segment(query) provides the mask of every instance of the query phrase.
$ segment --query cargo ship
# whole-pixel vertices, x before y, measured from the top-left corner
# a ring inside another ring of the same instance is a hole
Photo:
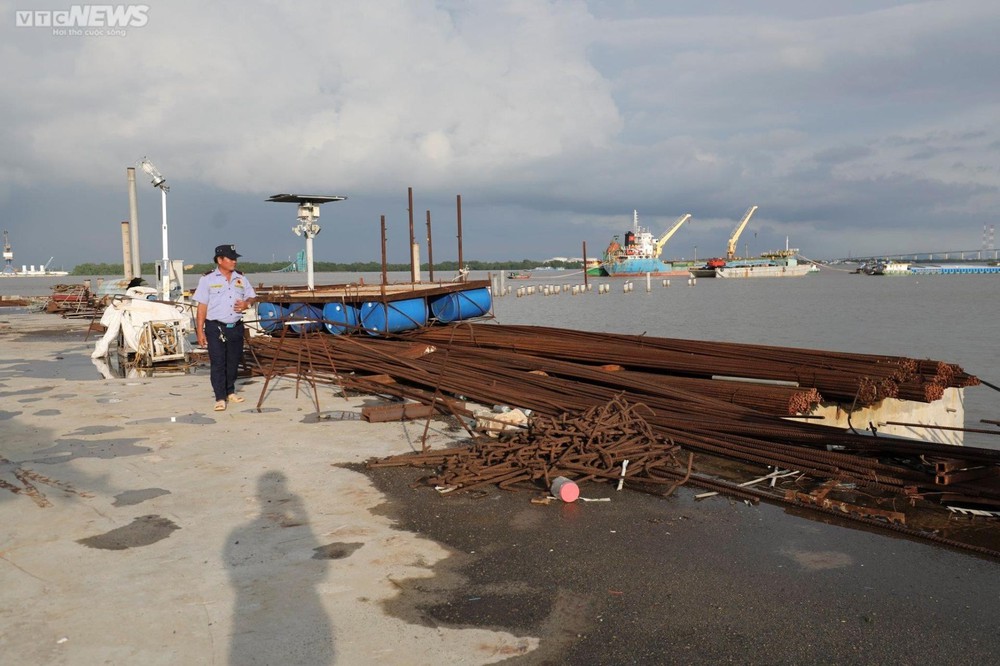
[[[798,263],[797,255],[798,249],[787,249],[762,254],[759,258],[728,261],[722,266],[714,268],[714,277],[723,278],[794,277],[803,276],[812,272],[812,265],[807,263]]]
[[[812,263],[799,263],[797,257],[798,249],[788,248],[787,238],[785,249],[764,253],[756,258],[737,258],[735,253],[739,238],[758,206],[752,205],[747,210],[728,241],[726,258],[711,258],[703,266],[691,269],[691,273],[694,277],[735,279],[773,277],[798,277],[814,272]]]
[[[654,238],[650,230],[639,227],[638,212],[633,210],[633,228],[625,233],[624,243],[619,241],[619,237],[615,235],[604,254],[600,267],[611,277],[638,277],[648,275],[656,277],[689,277],[688,265],[679,265],[661,260],[660,256],[666,243],[684,223],[691,219],[691,214],[682,215],[675,223],[672,228],[659,238]]]

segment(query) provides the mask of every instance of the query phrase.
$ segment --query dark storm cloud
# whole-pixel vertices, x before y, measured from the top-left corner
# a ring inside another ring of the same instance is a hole
[[[593,255],[630,224],[633,208],[649,228],[664,229],[683,212],[695,216],[668,246],[675,256],[719,251],[747,205],[761,206],[747,233],[758,250],[783,245],[786,235],[807,254],[826,256],[977,244],[1000,201],[997,162],[1000,69],[996,69],[1000,5],[993,2],[660,2],[328,3],[311,0],[290,5],[249,2],[235,15],[229,6],[182,1],[150,7],[148,24],[115,39],[69,38],[3,23],[0,53],[8,67],[0,92],[5,121],[0,128],[0,212],[21,263],[111,261],[119,255],[118,225],[128,212],[123,169],[148,154],[174,185],[169,197],[171,254],[195,262],[219,242],[236,242],[247,257],[284,259],[299,250],[292,207],[263,202],[270,194],[291,191],[349,195],[348,201],[323,207],[317,258],[341,261],[378,258],[378,216],[388,216],[390,260],[404,261],[408,242],[406,188],[414,187],[416,221],[433,211],[436,259],[454,256],[455,194],[462,194],[466,257],[488,259],[578,255],[585,239]],[[159,257],[159,194],[145,179],[139,179],[143,260]],[[313,33],[337,39],[295,39]],[[3,1],[6,16],[18,7]]]

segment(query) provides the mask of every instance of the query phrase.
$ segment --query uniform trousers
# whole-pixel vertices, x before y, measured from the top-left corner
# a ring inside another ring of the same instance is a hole
[[[216,400],[226,400],[227,396],[235,393],[235,384],[244,346],[244,325],[242,321],[231,324],[213,320],[205,320],[205,330],[210,366],[210,378]]]

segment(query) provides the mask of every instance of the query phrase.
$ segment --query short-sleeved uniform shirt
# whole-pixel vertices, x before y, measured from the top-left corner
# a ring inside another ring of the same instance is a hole
[[[234,323],[241,320],[242,314],[234,310],[234,303],[239,300],[247,300],[256,296],[254,289],[247,278],[237,271],[233,271],[228,281],[218,269],[201,277],[193,297],[196,302],[207,305],[206,319],[228,323]]]

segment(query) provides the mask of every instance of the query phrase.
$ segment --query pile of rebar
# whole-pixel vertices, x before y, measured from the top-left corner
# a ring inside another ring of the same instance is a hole
[[[532,421],[530,430],[523,430],[502,438],[480,438],[469,446],[411,453],[368,462],[369,467],[403,466],[434,467],[440,471],[424,480],[444,492],[473,490],[490,484],[507,490],[530,482],[547,490],[555,478],[563,476],[579,482],[627,479],[659,487],[669,483],[668,493],[685,480],[684,467],[677,457],[680,448],[655,432],[642,416],[643,406],[628,404],[619,397],[605,405],[592,407],[579,415],[540,416]]]
[[[772,347],[600,334],[536,327],[461,324],[428,329],[398,340],[359,336],[307,336],[299,338],[253,338],[249,344],[256,367],[265,374],[290,373],[307,380],[335,382],[347,388],[410,399],[455,412],[448,400],[460,396],[485,405],[499,404],[533,410],[533,417],[583,413],[619,397],[630,404],[644,404],[651,412],[644,417],[656,434],[690,451],[798,471],[818,480],[838,480],[872,491],[1000,506],[1000,482],[989,474],[941,485],[934,463],[942,459],[955,461],[956,469],[994,470],[1000,463],[1000,451],[860,434],[782,418],[798,403],[811,404],[820,397],[836,396],[848,407],[867,403],[863,388],[872,385],[876,394],[908,385],[968,386],[978,381],[954,365],[897,357],[875,356]],[[798,387],[721,381],[719,376],[799,383]]]
[[[452,327],[431,327],[414,332],[411,337],[424,342],[513,351],[526,354],[593,364],[616,364],[625,368],[650,373],[706,378],[732,376],[797,383],[801,387],[814,387],[826,399],[865,407],[887,397],[932,401],[939,398],[944,388],[976,385],[980,381],[955,365],[929,360],[760,345],[577,331],[536,326],[501,326],[486,324],[464,324]],[[934,385],[931,389],[920,388],[927,384]]]

